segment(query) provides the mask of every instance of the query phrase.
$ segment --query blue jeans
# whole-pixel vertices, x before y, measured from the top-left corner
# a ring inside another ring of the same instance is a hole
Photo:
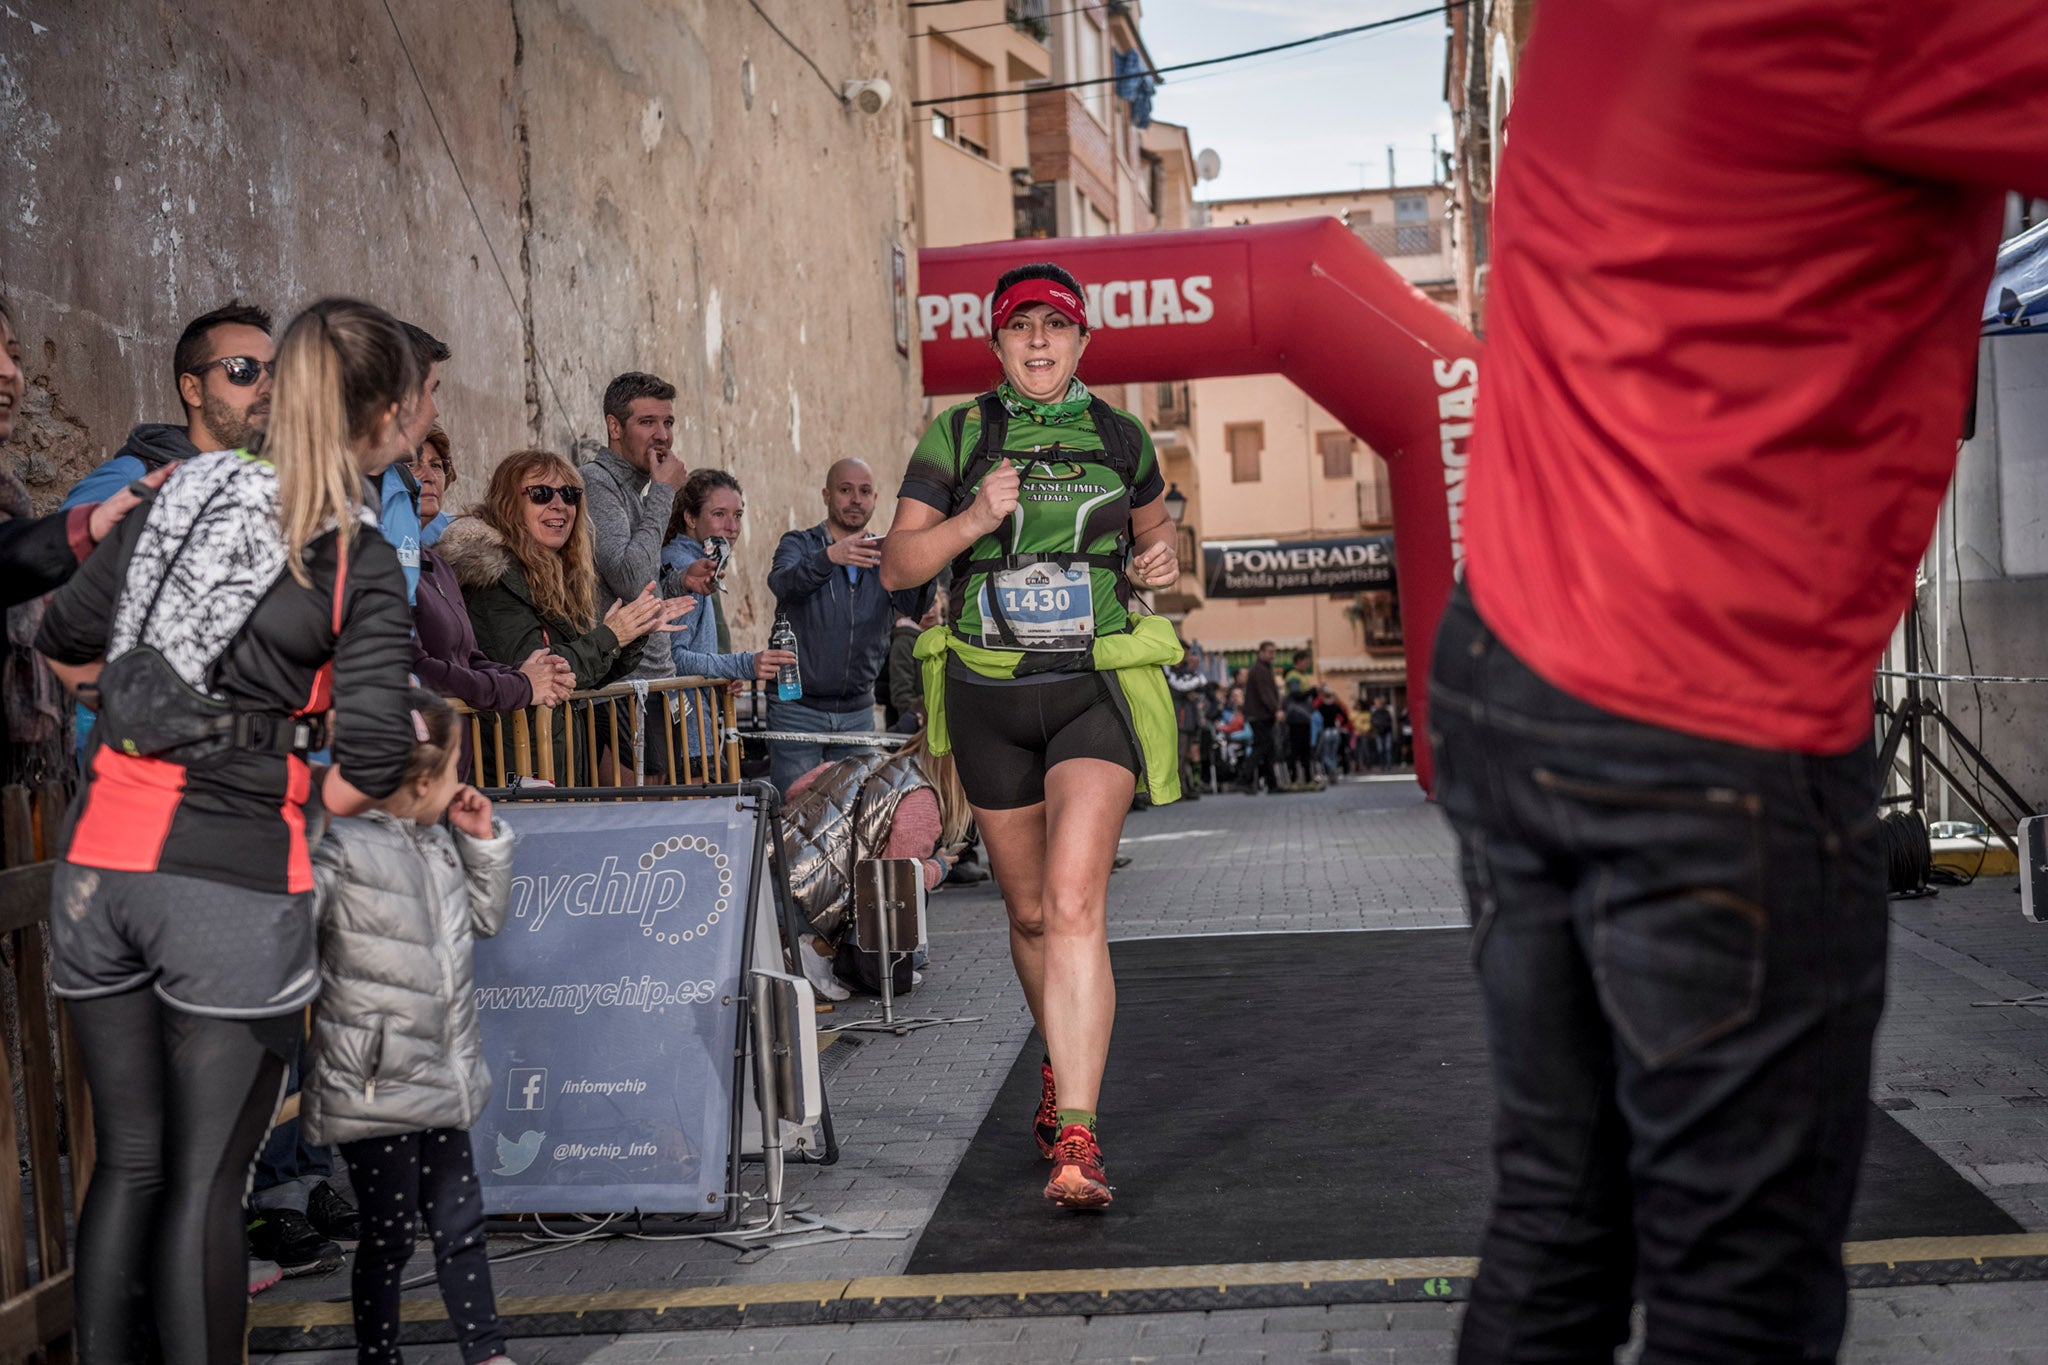
[[[1833,1361],[1845,1326],[1846,1284],[1840,1254],[1864,1144],[1872,1043],[1883,1000],[1887,920],[1871,753],[1818,757],[1720,743],[1622,719],[1546,684],[1493,636],[1460,587],[1445,614],[1436,647],[1430,702],[1440,801],[1458,834],[1496,1087],[1496,1196],[1460,1344],[1460,1362],[1605,1360],[1628,1336],[1632,1296],[1646,1307],[1645,1363]]]
[[[299,1122],[296,1118],[272,1127],[256,1160],[249,1203],[253,1209],[282,1209],[306,1213],[311,1192],[320,1183],[332,1179],[333,1155],[331,1148],[309,1146],[303,1141]],[[300,1064],[304,1058],[304,1043],[289,1070],[286,1092],[299,1091],[303,1074]]]
[[[1317,745],[1317,764],[1333,782],[1339,776],[1339,754],[1344,735],[1333,727],[1324,730],[1319,737]]]
[[[813,733],[872,733],[876,730],[872,705],[848,712],[829,712],[798,701],[783,701],[770,698],[767,717],[770,730]],[[770,741],[771,780],[785,798],[794,783],[819,764],[873,752],[871,745],[842,746],[816,742]]]

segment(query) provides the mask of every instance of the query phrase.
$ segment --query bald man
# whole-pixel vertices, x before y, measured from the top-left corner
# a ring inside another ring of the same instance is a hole
[[[829,468],[822,491],[826,520],[813,527],[782,536],[767,584],[795,631],[804,694],[796,701],[770,700],[768,718],[771,730],[816,735],[874,732],[876,683],[886,662],[893,623],[899,615],[921,616],[929,599],[930,586],[891,594],[883,588],[878,573],[882,541],[867,530],[877,502],[876,478],[865,461],[848,457]],[[771,741],[771,776],[785,795],[796,780],[821,763],[868,752],[867,746],[833,744],[823,739]]]

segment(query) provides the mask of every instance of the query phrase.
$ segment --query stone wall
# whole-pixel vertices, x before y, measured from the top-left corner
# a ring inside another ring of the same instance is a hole
[[[13,0],[0,22],[0,277],[18,316],[31,389],[9,455],[46,507],[140,421],[179,420],[169,355],[183,321],[236,295],[287,316],[323,294],[350,293],[383,304],[451,342],[441,401],[463,477],[459,505],[507,451],[602,439],[601,387],[617,371],[648,368],[678,384],[678,450],[692,464],[731,468],[748,488],[750,516],[729,613],[750,639],[765,632],[767,564],[780,531],[819,520],[822,469],[840,455],[867,456],[890,492],[921,424],[916,364],[895,349],[890,250],[900,244],[916,267],[907,142],[907,13],[901,0],[764,0],[762,8],[825,72],[822,78],[743,0],[396,0],[281,5]],[[877,75],[892,81],[897,97],[876,117],[841,106],[838,83]]]

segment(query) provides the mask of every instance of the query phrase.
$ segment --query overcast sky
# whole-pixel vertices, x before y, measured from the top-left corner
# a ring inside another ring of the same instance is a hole
[[[1388,144],[1394,144],[1400,184],[1430,181],[1430,136],[1435,132],[1448,149],[1451,120],[1442,98],[1444,30],[1440,13],[1416,22],[1287,52],[1167,77],[1155,97],[1154,116],[1187,125],[1193,149],[1215,148],[1222,160],[1222,176],[1198,189],[1198,198],[1218,199],[1386,185]],[[1430,0],[1151,0],[1143,6],[1142,34],[1155,63],[1165,65],[1259,47],[1428,8]]]

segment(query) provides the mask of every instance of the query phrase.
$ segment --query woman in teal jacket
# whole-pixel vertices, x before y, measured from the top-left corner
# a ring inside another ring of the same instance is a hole
[[[661,553],[662,590],[677,597],[686,594],[684,580],[691,566],[708,555],[710,545],[722,539],[726,553],[740,537],[744,514],[743,493],[737,480],[723,469],[701,468],[693,471],[675,498],[667,541]],[[721,601],[725,565],[721,564],[718,584],[702,609],[686,617],[669,641],[676,676],[772,681],[781,668],[797,659],[787,650],[732,651]],[[684,729],[691,757],[699,756],[701,743],[692,712],[695,693],[685,695]]]

